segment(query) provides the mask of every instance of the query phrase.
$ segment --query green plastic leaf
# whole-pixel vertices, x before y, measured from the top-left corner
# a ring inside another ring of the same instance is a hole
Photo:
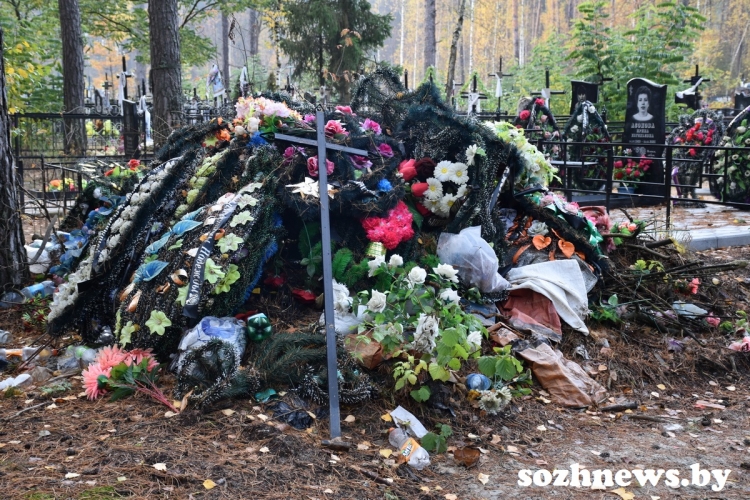
[[[251,214],[247,211],[243,211],[235,215],[231,220],[229,225],[234,228],[238,225],[242,224],[246,224],[246,223],[254,220]]]
[[[179,249],[181,248],[183,243],[183,239],[179,239],[172,245],[168,247],[168,250],[172,250]]]
[[[219,240],[217,245],[219,249],[222,253],[226,253],[230,251],[236,251],[244,240],[240,237],[234,234],[227,234]]]
[[[214,294],[218,294],[226,292],[230,290],[231,285],[237,281],[241,276],[238,270],[238,266],[234,264],[230,264],[227,272],[223,278],[219,282],[212,292]]]
[[[138,326],[134,325],[132,321],[128,321],[126,325],[121,329],[119,340],[119,344],[124,347],[131,342],[132,338],[132,334],[138,330]]]
[[[123,387],[121,386],[114,390],[110,398],[110,402],[113,402],[128,396],[134,394],[135,390],[129,387]]]
[[[178,293],[175,302],[180,304],[180,305],[184,307],[187,299],[188,291],[189,286],[178,287]]]

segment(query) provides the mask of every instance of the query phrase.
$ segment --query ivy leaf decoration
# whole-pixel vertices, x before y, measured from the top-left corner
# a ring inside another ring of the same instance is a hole
[[[240,237],[234,234],[227,234],[219,240],[217,245],[222,253],[226,253],[230,251],[234,251],[238,250],[239,246],[244,240]]]
[[[166,315],[166,314],[158,310],[152,310],[149,320],[145,324],[149,329],[152,334],[164,335],[166,327],[173,325],[171,321]]]
[[[168,250],[172,250],[179,249],[181,248],[183,243],[183,239],[179,239],[172,245],[168,247]]]
[[[178,287],[178,292],[177,297],[174,302],[181,304],[180,305],[184,307],[185,305],[188,293],[188,286]]]
[[[234,264],[230,264],[228,270],[225,275],[217,285],[214,289],[212,293],[217,295],[221,293],[228,292],[232,284],[236,282],[241,276],[238,270],[238,266]]]
[[[256,198],[248,194],[242,194],[236,205],[241,209],[243,209],[247,206],[256,206],[258,202]]]
[[[132,341],[132,333],[136,332],[139,329],[138,325],[134,325],[132,321],[128,321],[126,325],[121,329],[119,340],[119,344],[123,347]]]
[[[222,279],[225,275],[225,273],[221,271],[221,266],[217,264],[211,259],[207,259],[204,271],[204,279],[212,284],[216,284],[218,280]]]

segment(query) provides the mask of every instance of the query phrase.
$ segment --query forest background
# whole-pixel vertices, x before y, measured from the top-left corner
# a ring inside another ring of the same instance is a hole
[[[613,79],[603,84],[602,99],[613,119],[621,118],[625,101],[624,85],[632,77],[643,77],[669,85],[669,93],[683,89],[698,63],[701,74],[712,81],[701,88],[712,107],[732,107],[721,98],[731,97],[750,59],[746,41],[750,24],[750,0],[683,0],[672,2],[641,0],[611,0],[591,2],[576,0],[372,0],[369,5],[365,0],[236,0],[230,4],[217,1],[179,0],[180,37],[184,95],[205,95],[207,74],[213,64],[228,66],[233,88],[244,65],[256,91],[285,85],[288,77],[296,87],[315,93],[323,82],[343,94],[359,72],[371,70],[378,64],[389,64],[409,72],[410,87],[426,78],[430,71],[441,85],[446,85],[450,50],[462,9],[465,16],[455,46],[455,80],[467,88],[473,74],[478,76],[480,88],[492,97],[483,107],[494,111],[495,77],[502,57],[504,73],[514,75],[503,80],[503,110],[513,112],[518,98],[544,87],[544,70],[550,68],[550,88],[569,91],[567,97],[553,99],[553,113],[567,115],[570,99],[570,79],[599,80],[601,76]],[[0,0],[0,24],[4,29],[10,112],[33,111],[63,111],[60,24],[57,2],[38,0]],[[135,77],[129,85],[147,79],[149,58],[148,14],[146,2],[79,0],[85,45],[87,83],[100,89],[105,78],[111,80],[120,70],[122,54]],[[430,10],[435,12],[434,46],[427,28]],[[349,31],[340,31],[341,15],[348,16]],[[309,40],[321,39],[319,48]],[[673,105],[669,116],[677,116]]]

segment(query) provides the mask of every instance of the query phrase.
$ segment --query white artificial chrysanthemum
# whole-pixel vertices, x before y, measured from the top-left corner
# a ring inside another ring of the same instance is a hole
[[[479,148],[476,144],[471,144],[466,150],[467,165],[474,165],[475,157],[476,153]]]
[[[455,304],[460,304],[460,297],[457,291],[450,289],[443,289],[439,295],[440,299],[447,303],[449,302]]]
[[[596,110],[595,106],[591,105],[588,108],[588,112],[592,114],[596,112]]]
[[[443,195],[443,188],[442,184],[439,179],[433,178],[428,178],[427,181],[428,187],[425,192],[424,197],[428,200],[439,200]]]
[[[348,288],[343,284],[339,283],[335,280],[333,280],[332,288],[333,290],[333,295],[334,309],[341,313],[349,313],[353,299],[350,296]]]
[[[576,120],[580,123],[582,123],[583,119],[583,114],[579,114],[581,115],[577,115]]]
[[[397,254],[393,254],[390,258],[388,263],[388,267],[390,268],[394,268],[402,266],[404,262],[402,257],[401,256]]]
[[[435,168],[434,173],[435,178],[439,180],[444,182],[449,180],[452,173],[453,163],[449,161],[445,160],[440,162],[439,162]]]
[[[579,129],[577,125],[575,125],[571,127],[571,133],[576,133]]]
[[[481,347],[482,342],[483,338],[481,331],[471,331],[467,338],[467,342],[471,349],[471,351],[478,351]]]
[[[370,299],[367,303],[366,306],[369,311],[376,313],[380,313],[384,311],[386,307],[387,303],[387,297],[385,293],[380,292],[376,290],[372,290]]]
[[[505,396],[511,394],[507,388],[508,387],[504,387],[498,391],[490,390],[480,392],[481,396],[479,400],[479,408],[490,414],[495,415],[507,406],[510,399]]]
[[[428,316],[421,312],[418,322],[411,347],[415,350],[426,353],[430,353],[436,348],[436,338],[439,334],[438,321],[434,316]]]
[[[120,238],[120,236],[121,235],[117,234],[108,239],[107,248],[112,248],[116,247],[119,242]]]
[[[457,199],[457,195],[445,194],[440,201],[440,212],[446,216],[450,214],[450,210],[453,205]]]
[[[114,232],[118,232],[118,231],[123,224],[123,220],[122,219],[118,219],[112,224],[111,229],[111,231]]]
[[[456,193],[456,197],[459,198],[466,196],[467,192],[467,186],[468,185],[464,184],[460,186],[459,187]]]
[[[141,194],[139,193],[134,193],[131,198],[130,201],[131,205],[135,205],[139,204],[141,196]]]
[[[440,199],[431,200],[429,199],[425,199],[422,203],[427,209],[434,213],[439,215],[441,213],[440,210]]]
[[[152,184],[149,182],[145,182],[140,186],[139,191],[142,193],[146,193],[151,190]]]
[[[411,269],[407,276],[407,285],[409,288],[413,288],[417,285],[422,285],[425,281],[427,274],[425,270],[417,266]]]
[[[380,267],[380,265],[385,263],[385,260],[383,256],[378,256],[368,262],[369,271],[368,273],[368,277],[370,277],[374,276],[375,271]]]
[[[449,264],[440,264],[432,270],[438,275],[454,283],[458,283],[458,271]]]
[[[453,163],[452,166],[451,172],[448,179],[449,180],[459,185],[467,184],[468,180],[467,166],[462,163]]]

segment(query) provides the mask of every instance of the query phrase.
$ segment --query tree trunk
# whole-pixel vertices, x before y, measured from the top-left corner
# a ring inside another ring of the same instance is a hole
[[[457,48],[461,33],[463,22],[466,0],[459,0],[459,6],[458,17],[452,38],[449,56],[447,77],[446,86],[446,101],[450,103],[453,87],[453,82],[455,78],[455,68],[456,64]]]
[[[250,56],[257,56],[259,52],[259,40],[261,28],[260,20],[260,16],[258,11],[251,8],[249,13],[250,41]]]
[[[59,13],[61,30],[62,53],[63,92],[64,108],[67,113],[82,113],[84,109],[84,90],[85,86],[84,75],[83,43],[79,5],[78,0],[58,0]],[[83,121],[66,119],[64,123],[65,127],[64,146],[66,154],[83,156],[85,149],[85,140]]]
[[[436,65],[436,0],[425,0],[425,17],[424,40],[424,73],[426,74],[429,67]]]
[[[152,122],[155,146],[160,146],[164,144],[171,131],[172,127],[180,125],[182,102],[182,91],[179,30],[178,0],[150,0],[148,7],[153,90],[153,99]]]
[[[231,90],[231,84],[229,64],[229,53],[230,49],[229,44],[229,20],[226,13],[222,13],[221,16],[222,38],[222,75],[224,84],[227,91],[227,97],[229,97]]]
[[[11,149],[10,122],[7,112],[8,106],[5,87],[5,71],[3,53],[4,40],[2,28],[0,28],[0,292],[12,288],[20,288],[28,278],[28,268],[24,245],[24,238],[20,214],[22,209],[19,205],[18,183],[15,164]]]

